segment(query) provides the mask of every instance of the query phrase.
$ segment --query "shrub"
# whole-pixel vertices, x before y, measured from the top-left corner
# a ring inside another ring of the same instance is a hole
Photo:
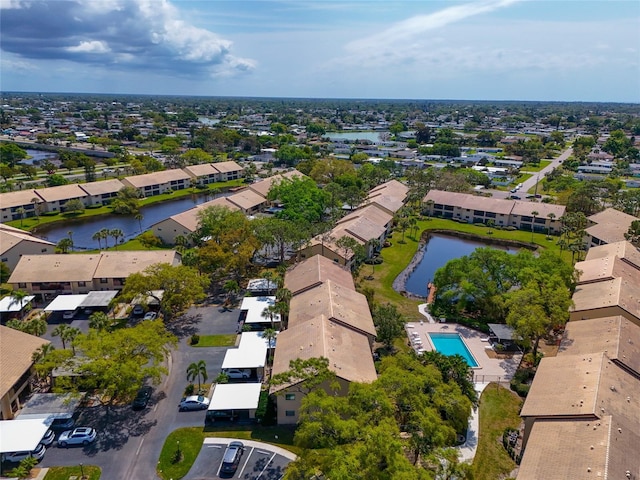
[[[190,345],[196,345],[199,343],[200,337],[198,334],[193,334],[190,339]]]
[[[221,384],[225,384],[229,382],[229,377],[226,373],[222,372],[216,377],[216,382]]]
[[[185,389],[184,394],[186,396],[192,396],[195,390],[195,385],[193,384],[189,384]]]

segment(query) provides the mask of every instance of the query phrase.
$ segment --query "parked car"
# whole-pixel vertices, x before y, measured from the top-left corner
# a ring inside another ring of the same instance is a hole
[[[242,442],[236,441],[232,441],[228,446],[225,452],[222,463],[220,472],[223,473],[233,474],[237,470],[244,450],[244,446]]]
[[[157,318],[157,313],[153,312],[147,312],[144,316],[144,320],[153,320]]]
[[[231,379],[248,379],[251,375],[250,371],[245,369],[228,369],[223,372]]]
[[[139,410],[144,409],[147,405],[152,394],[153,389],[149,386],[144,386],[139,389],[135,398],[132,403],[132,408],[135,410]]]
[[[78,427],[73,430],[63,432],[58,439],[58,447],[66,447],[72,445],[83,445],[85,446],[95,441],[97,434],[93,428],[87,427]]]
[[[75,420],[70,417],[68,418],[55,418],[50,425],[50,430],[57,432],[65,431],[73,428],[75,424]]]
[[[144,314],[144,308],[142,305],[138,304],[136,304],[133,309],[132,312],[133,315],[140,315]]]
[[[75,315],[75,310],[71,310],[73,311],[64,311],[63,314],[63,319],[67,320],[69,319],[73,319]]]
[[[48,447],[52,444],[55,438],[55,434],[53,430],[49,429],[45,434],[40,443],[41,444]]]
[[[46,451],[46,447],[39,443],[35,450],[29,451],[10,452],[3,454],[3,461],[18,463],[27,458],[32,457],[39,461],[44,457]]]
[[[179,411],[204,410],[208,408],[210,399],[201,395],[197,396],[195,395],[184,398],[179,405]]]

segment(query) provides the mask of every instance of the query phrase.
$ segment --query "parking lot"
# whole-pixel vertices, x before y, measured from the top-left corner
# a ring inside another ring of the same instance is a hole
[[[220,474],[220,470],[226,446],[235,439],[217,438],[207,438],[194,464],[184,480],[207,480],[221,478],[232,478],[250,480],[277,480],[283,477],[285,467],[296,458],[293,454],[277,447],[270,445],[248,440],[241,440],[244,444],[244,451],[237,469],[233,475]]]

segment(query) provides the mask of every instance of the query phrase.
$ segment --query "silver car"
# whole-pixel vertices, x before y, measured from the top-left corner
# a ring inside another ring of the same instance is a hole
[[[204,410],[208,408],[210,400],[206,397],[201,395],[199,396],[194,395],[185,398],[180,402],[179,407],[179,411]]]
[[[72,430],[63,432],[58,439],[58,447],[66,447],[72,445],[82,445],[86,446],[95,441],[97,434],[93,428],[87,427],[79,427]]]

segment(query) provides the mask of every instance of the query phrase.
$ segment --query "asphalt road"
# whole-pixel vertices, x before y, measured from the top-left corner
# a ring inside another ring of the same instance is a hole
[[[169,374],[161,384],[155,387],[149,406],[141,412],[133,411],[129,405],[113,407],[108,411],[103,405],[81,409],[77,424],[95,427],[99,434],[95,443],[86,447],[57,448],[55,442],[48,450],[40,466],[72,465],[87,464],[101,466],[104,480],[146,479],[157,478],[155,474],[157,461],[167,435],[179,427],[204,426],[205,411],[187,412],[178,412],[177,407],[186,385],[186,369],[190,363],[202,360],[206,362],[209,379],[214,379],[220,371],[227,347],[194,348],[187,343],[192,333],[211,334],[223,334],[236,333],[239,310],[222,311],[217,305],[190,309],[181,319],[171,322],[170,328],[180,339],[178,347],[171,354],[168,364]],[[72,325],[87,330],[86,320],[74,319]],[[55,325],[50,325],[46,337],[53,339],[56,344],[60,342],[59,338],[50,336]]]

